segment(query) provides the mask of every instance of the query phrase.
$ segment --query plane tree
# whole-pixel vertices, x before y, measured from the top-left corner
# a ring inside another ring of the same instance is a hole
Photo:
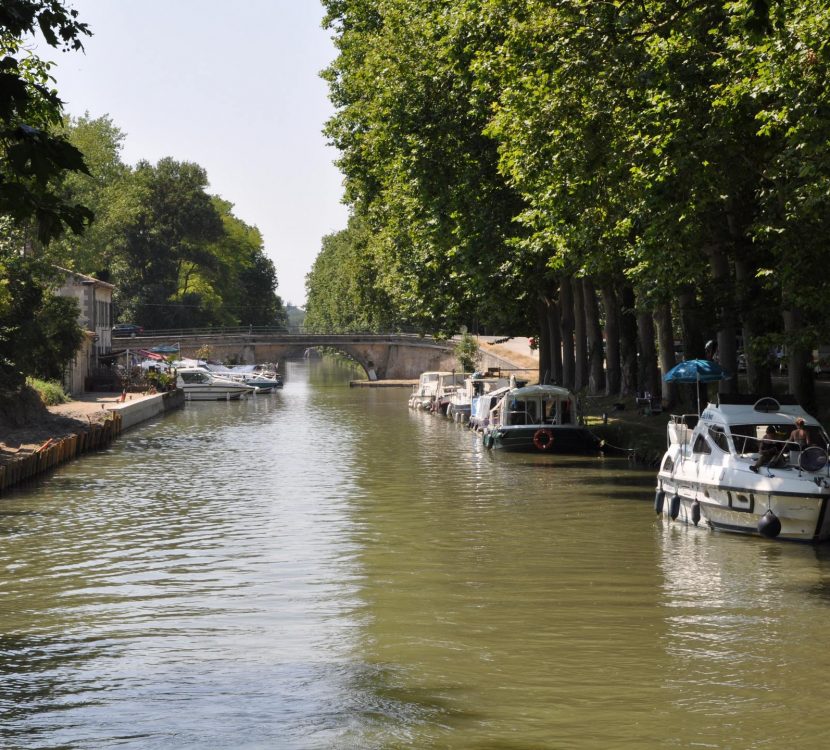
[[[344,1],[324,3],[328,11],[326,23],[334,32],[339,55],[326,73],[336,111],[326,130],[341,153],[340,165],[346,180],[346,198],[369,228],[368,250],[377,267],[376,287],[396,305],[400,317],[429,332],[453,333],[460,324],[509,325],[526,317],[520,303],[528,294],[510,272],[511,240],[519,228],[511,222],[520,204],[518,196],[498,173],[495,143],[483,133],[489,112],[489,103],[473,90],[472,55],[500,30],[464,12],[467,4],[410,0],[381,4]]]

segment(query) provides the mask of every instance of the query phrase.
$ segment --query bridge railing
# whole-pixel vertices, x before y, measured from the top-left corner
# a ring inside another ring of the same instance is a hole
[[[114,338],[168,338],[173,339],[181,337],[219,336],[278,335],[316,336],[395,336],[431,339],[432,335],[413,330],[363,331],[324,332],[312,330],[301,326],[239,326],[237,327],[214,327],[146,330],[140,333],[123,335],[114,335]]]

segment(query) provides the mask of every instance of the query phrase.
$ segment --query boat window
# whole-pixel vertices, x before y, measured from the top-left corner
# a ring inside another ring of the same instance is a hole
[[[718,426],[709,426],[709,435],[713,443],[721,450],[728,453],[729,451],[729,443],[726,435],[722,427]]]
[[[667,471],[671,471],[674,467],[674,463],[672,457],[667,455],[663,464],[662,470]]]
[[[756,425],[733,425],[730,429],[736,452],[740,454],[757,452],[759,448],[759,443]]]
[[[572,420],[571,411],[571,404],[569,400],[563,400],[561,403],[561,415],[560,424],[570,424]]]
[[[703,434],[699,434],[696,439],[693,446],[693,453],[704,454],[711,454],[711,449]]]
[[[755,411],[763,412],[767,413],[780,411],[781,407],[779,402],[775,399],[770,397],[766,397],[758,400],[753,407]]]
[[[195,384],[207,382],[207,374],[202,372],[186,372],[180,374],[183,382],[190,384]]]
[[[555,398],[550,399],[542,399],[542,421],[546,423],[553,424],[557,423],[557,402]]]
[[[509,404],[509,415],[508,424],[515,425],[536,424],[537,404],[535,400],[526,400],[513,399]]]

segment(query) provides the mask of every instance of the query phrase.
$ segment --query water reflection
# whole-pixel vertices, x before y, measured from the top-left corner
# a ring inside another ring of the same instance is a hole
[[[677,738],[706,745],[723,746],[725,726],[736,745],[743,747],[766,747],[770,737],[788,737],[792,746],[813,747],[830,729],[830,721],[814,712],[816,651],[823,637],[828,602],[821,596],[810,596],[811,590],[823,591],[829,572],[826,549],[715,533],[660,523],[657,530],[662,549],[661,562],[664,578],[665,631],[660,640],[668,658],[664,698],[669,705]]]

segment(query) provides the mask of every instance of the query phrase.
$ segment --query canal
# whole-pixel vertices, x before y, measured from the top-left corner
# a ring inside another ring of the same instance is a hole
[[[830,631],[830,555],[826,548],[720,535],[666,524],[652,513],[653,475],[617,459],[493,454],[473,434],[446,420],[407,410],[405,390],[348,388],[353,373],[337,361],[289,361],[283,391],[245,402],[189,404],[181,411],[126,433],[112,448],[62,467],[42,481],[0,499],[0,747],[9,749],[356,748],[542,749],[597,748],[824,748],[830,736],[827,636]]]

